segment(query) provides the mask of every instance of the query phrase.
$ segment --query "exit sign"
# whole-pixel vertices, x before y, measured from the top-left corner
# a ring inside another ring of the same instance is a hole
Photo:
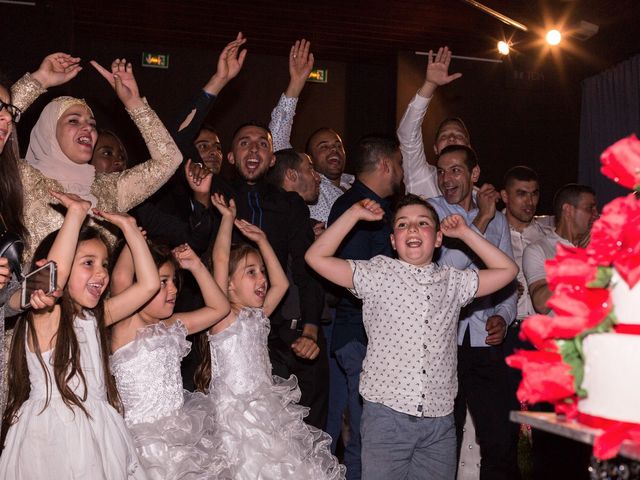
[[[158,68],[167,69],[169,66],[169,54],[159,54],[142,52],[142,66],[145,67]]]
[[[310,72],[307,81],[311,82],[320,83],[327,83],[328,79],[328,69],[315,69]]]

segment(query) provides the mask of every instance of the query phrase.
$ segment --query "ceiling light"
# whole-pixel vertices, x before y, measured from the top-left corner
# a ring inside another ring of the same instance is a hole
[[[561,42],[562,37],[561,33],[557,30],[553,29],[548,31],[545,37],[547,42],[551,45],[557,45]]]
[[[502,55],[508,55],[510,52],[510,47],[508,43],[504,41],[499,41],[497,45],[498,52]]]

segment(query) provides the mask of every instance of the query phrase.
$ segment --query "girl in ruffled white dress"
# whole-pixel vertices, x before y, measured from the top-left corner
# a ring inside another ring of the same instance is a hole
[[[53,308],[45,308],[45,293],[39,290],[30,297],[33,310],[24,313],[15,326],[9,362],[8,400],[2,423],[2,454],[0,458],[0,479],[65,479],[118,480],[147,478],[139,463],[135,447],[122,418],[114,406],[119,406],[117,391],[108,368],[107,326],[130,315],[154,294],[159,284],[158,275],[145,241],[132,218],[121,214],[93,212],[121,228],[136,259],[137,282],[118,295],[102,299],[109,282],[107,245],[94,227],[81,228],[90,204],[73,194],[52,194],[68,209],[60,232],[50,234],[40,245],[35,258],[47,258],[57,263],[59,289],[63,289],[59,300]]]
[[[132,434],[142,463],[149,478],[161,480],[188,479],[227,479],[233,477],[219,438],[215,438],[215,420],[210,403],[204,394],[183,391],[180,368],[181,360],[190,351],[190,343],[186,339],[186,335],[207,329],[229,313],[229,303],[207,269],[187,244],[172,250],[152,245],[151,250],[160,277],[161,289],[142,309],[113,327],[111,366],[124,408],[126,424]],[[200,287],[205,303],[204,308],[188,313],[173,313],[177,294],[176,270],[181,267],[190,271]],[[132,282],[134,275],[134,261],[126,246],[114,269],[114,289],[119,290]]]
[[[213,203],[223,216],[213,252],[214,277],[219,286],[227,292],[232,310],[227,317],[212,327],[209,337],[210,352],[209,385],[205,373],[208,365],[203,364],[197,376],[197,386],[208,389],[216,413],[217,427],[230,460],[236,467],[235,478],[249,480],[316,479],[342,479],[345,475],[345,469],[330,452],[331,439],[326,433],[305,424],[303,418],[309,410],[297,404],[301,395],[295,375],[286,380],[272,375],[267,348],[269,321],[267,317],[278,305],[288,288],[287,277],[265,235],[259,228],[243,220],[235,220],[235,206],[232,199],[228,207],[222,196],[214,195]],[[231,239],[234,223],[242,234],[258,246],[259,251],[247,244],[231,249]]]

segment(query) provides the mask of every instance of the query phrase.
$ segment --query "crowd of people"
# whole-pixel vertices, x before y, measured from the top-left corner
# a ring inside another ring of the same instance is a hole
[[[275,107],[268,125],[252,122],[237,127],[225,157],[219,134],[206,120],[218,94],[243,68],[246,39],[240,34],[220,52],[216,71],[176,118],[163,122],[140,94],[131,63],[117,58],[109,68],[90,62],[113,89],[146,142],[150,160],[132,162],[117,132],[99,129],[85,100],[60,96],[45,106],[31,133],[24,160],[19,157],[16,132],[21,114],[46,90],[68,82],[81,72],[80,59],[61,52],[47,56],[36,71],[0,89],[0,210],[3,228],[24,243],[21,273],[9,255],[0,258],[0,322],[7,338],[1,360],[0,478],[185,479],[455,479],[467,409],[474,423],[481,456],[480,479],[517,479],[518,425],[509,423],[509,410],[516,409],[517,372],[508,369],[503,358],[517,348],[528,348],[517,336],[523,318],[544,311],[550,292],[545,280],[544,260],[554,256],[556,243],[583,245],[598,214],[593,189],[570,183],[554,195],[554,217],[536,217],[540,188],[536,172],[525,165],[509,167],[500,190],[489,184],[477,185],[481,167],[466,126],[459,117],[442,120],[433,143],[437,165],[428,164],[421,127],[435,91],[461,77],[449,72],[451,53],[446,47],[429,53],[424,82],[407,107],[395,135],[368,135],[360,139],[350,157],[351,174],[345,172],[346,154],[340,133],[325,125],[310,133],[303,152],[289,143],[297,104],[315,60],[306,40],[296,41],[289,54],[290,81]],[[20,305],[21,275],[52,260],[57,266],[56,290],[31,292],[29,309]],[[542,477],[549,461],[534,462],[534,467]]]

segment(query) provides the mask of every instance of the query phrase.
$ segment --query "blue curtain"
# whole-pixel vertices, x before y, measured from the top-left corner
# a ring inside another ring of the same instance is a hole
[[[582,101],[580,130],[579,181],[593,187],[596,191],[600,207],[616,197],[630,192],[626,189],[621,188],[600,173],[600,154],[608,146],[618,140],[633,133],[640,136],[640,55],[636,55],[612,68],[582,81]]]

